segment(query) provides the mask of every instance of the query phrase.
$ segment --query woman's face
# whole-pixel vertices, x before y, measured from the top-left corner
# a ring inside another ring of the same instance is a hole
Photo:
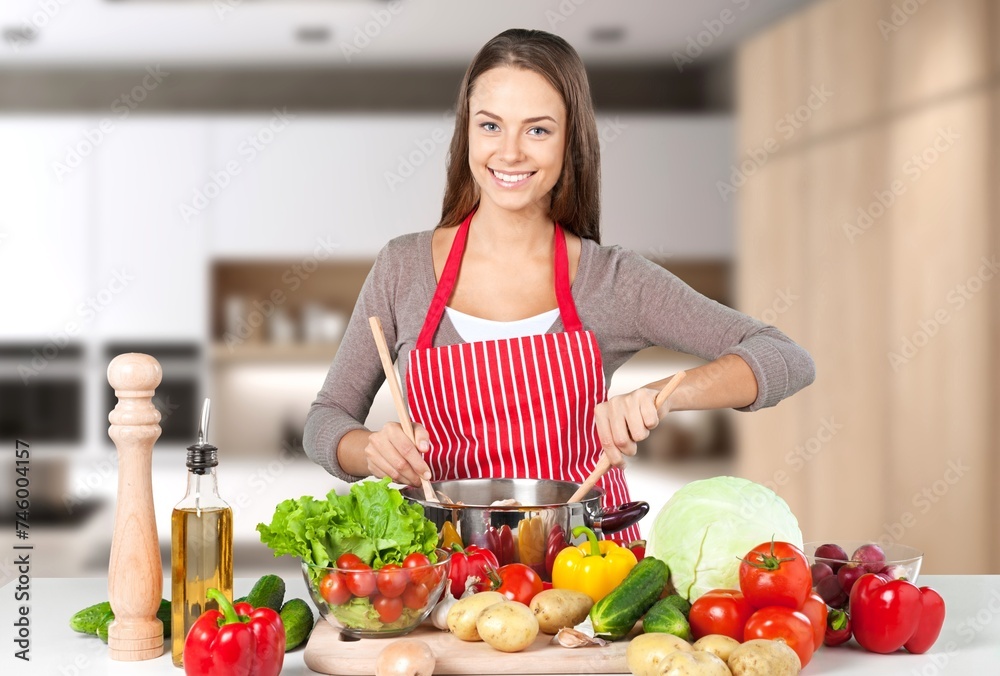
[[[521,69],[502,67],[485,71],[475,82],[469,100],[469,161],[472,174],[480,189],[482,203],[489,201],[506,211],[528,213],[539,207],[547,215],[550,201],[549,194],[559,177],[562,169],[566,129],[566,109],[560,94],[540,74]]]

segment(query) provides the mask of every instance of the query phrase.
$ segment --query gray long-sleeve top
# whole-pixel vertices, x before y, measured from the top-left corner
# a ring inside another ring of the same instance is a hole
[[[606,380],[637,351],[654,345],[712,360],[727,354],[736,354],[748,363],[758,382],[758,398],[745,411],[772,406],[811,383],[815,376],[814,363],[808,353],[779,330],[699,294],[673,274],[633,252],[618,246],[603,246],[583,238],[579,266],[571,289],[583,327],[595,333],[602,354]],[[309,411],[304,432],[304,447],[309,457],[337,477],[349,482],[360,479],[341,469],[335,452],[342,437],[350,431],[361,428],[385,376],[367,318],[380,317],[392,356],[405,383],[408,354],[414,348],[436,287],[431,244],[432,230],[396,237],[381,250],[364,284],[343,339],[323,385]],[[463,342],[445,313],[434,339],[434,347]],[[561,318],[549,329],[549,333],[564,331]]]

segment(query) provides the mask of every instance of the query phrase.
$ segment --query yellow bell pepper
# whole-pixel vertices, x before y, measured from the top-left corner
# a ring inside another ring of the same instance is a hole
[[[519,562],[531,566],[543,566],[545,561],[545,537],[543,533],[544,524],[542,518],[537,516],[523,519],[518,523],[518,533],[517,537],[518,543]]]
[[[453,551],[453,545],[457,544],[460,548],[464,547],[462,540],[451,521],[446,521],[442,527],[441,536],[441,547],[449,551]]]
[[[622,582],[637,562],[635,555],[628,549],[608,540],[598,541],[594,531],[584,526],[578,526],[572,530],[573,538],[585,533],[589,541],[578,546],[564,548],[556,557],[552,572],[553,587],[557,589],[570,589],[585,593],[591,597],[595,603],[599,601]]]

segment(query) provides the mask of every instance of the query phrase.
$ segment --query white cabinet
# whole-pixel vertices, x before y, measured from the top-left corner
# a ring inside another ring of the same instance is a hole
[[[278,111],[264,116],[218,118],[213,122],[211,172],[202,190],[213,225],[210,251],[218,257],[330,257],[372,256],[390,239],[400,234],[431,228],[439,219],[444,187],[445,159],[453,128],[453,120],[440,115],[350,115],[294,116]]]
[[[0,274],[4,286],[3,316],[0,320],[0,338],[7,340],[41,340],[45,342],[84,339],[93,330],[96,314],[87,304],[91,300],[90,269],[94,245],[89,235],[91,195],[94,170],[94,148],[87,138],[97,127],[97,120],[80,117],[55,117],[51,118],[6,116],[0,119]]]
[[[208,126],[206,118],[144,117],[117,121],[114,131],[108,134],[96,162],[97,171],[94,287],[103,302],[98,321],[100,337],[111,339],[177,340],[203,340],[207,335],[208,268],[205,220],[185,218],[185,206],[192,204],[196,188],[207,176]]]
[[[659,262],[669,258],[731,258],[733,254],[733,216],[735,200],[727,190],[728,201],[721,196],[718,183],[732,181],[726,169],[733,163],[734,123],[730,116],[691,117],[679,116],[609,116],[598,117],[598,131],[601,139],[602,177],[602,244],[619,244]]]

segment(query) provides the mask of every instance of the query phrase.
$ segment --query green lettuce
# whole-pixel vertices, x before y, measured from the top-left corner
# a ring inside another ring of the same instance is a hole
[[[783,541],[802,547],[802,536],[797,520],[785,502],[776,493],[764,486],[741,478],[723,476],[689,483],[674,494],[657,515],[647,544],[647,553],[667,563],[671,572],[671,580],[678,593],[692,602],[708,591],[717,588],[737,589],[739,585],[738,570],[740,561],[755,546],[772,540]]]
[[[436,562],[437,531],[434,523],[425,517],[422,506],[405,500],[399,491],[388,486],[389,478],[378,481],[365,481],[352,484],[349,494],[339,496],[332,490],[323,501],[309,496],[286,500],[278,504],[270,524],[259,523],[257,527],[261,541],[273,551],[275,557],[287,554],[301,558],[304,563],[323,567],[334,566],[338,556],[348,552],[354,553],[372,568],[379,568],[387,563],[401,564],[406,555],[419,551]]]

